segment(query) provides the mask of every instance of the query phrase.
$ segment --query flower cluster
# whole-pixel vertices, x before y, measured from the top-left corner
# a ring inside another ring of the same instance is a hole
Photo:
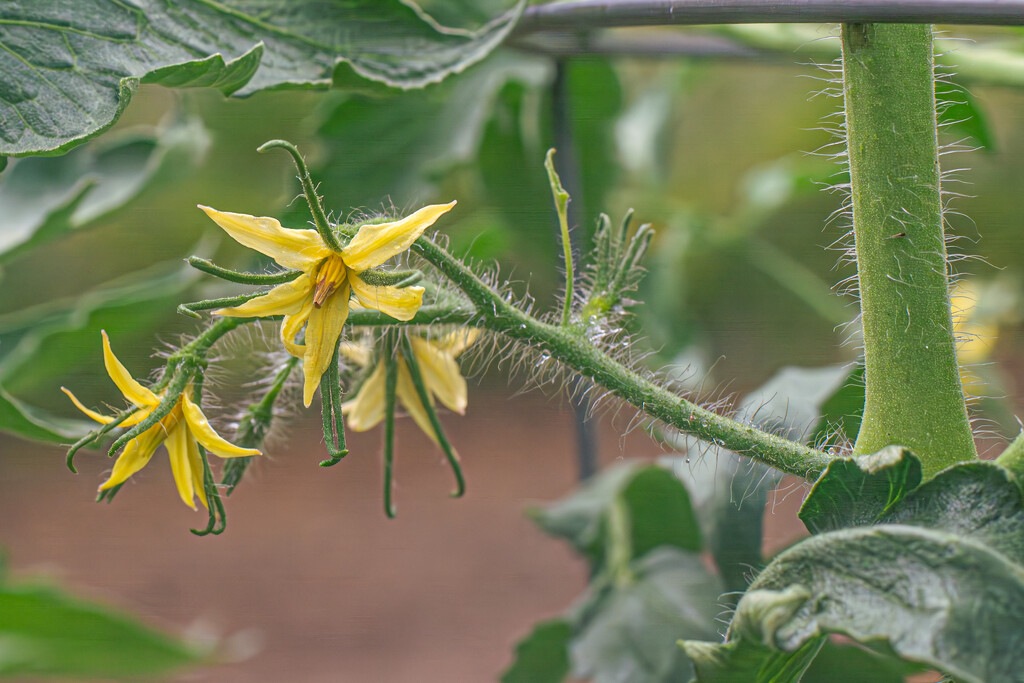
[[[190,383],[176,398],[155,393],[135,380],[115,356],[111,348],[107,334],[102,331],[104,363],[108,374],[123,395],[135,408],[119,425],[129,427],[142,423],[167,401],[173,401],[169,411],[153,425],[128,442],[116,462],[109,478],[98,488],[102,491],[111,489],[123,483],[147,464],[161,444],[166,446],[178,491],[185,504],[196,510],[194,500],[196,496],[205,507],[209,507],[204,484],[204,468],[200,447],[222,458],[228,458],[260,455],[260,450],[240,447],[225,440],[212,429],[205,415],[192,398],[193,388]],[[93,420],[102,424],[111,424],[117,419],[96,412],[86,407],[66,388],[61,388],[75,406]]]
[[[308,408],[318,387],[331,387],[322,392],[326,430],[342,443],[331,452],[330,465],[345,455],[342,416],[348,417],[350,427],[358,431],[370,429],[401,405],[457,466],[457,458],[442,433],[434,408],[435,400],[462,415],[467,405],[467,387],[455,359],[477,338],[479,330],[463,329],[435,339],[413,334],[385,335],[385,339],[402,339],[402,352],[393,345],[388,348],[398,363],[380,363],[368,370],[376,354],[371,348],[340,340],[351,309],[373,309],[403,323],[413,319],[421,307],[425,289],[379,267],[407,250],[438,218],[454,208],[455,203],[427,206],[400,220],[337,227],[318,220],[317,230],[284,228],[278,220],[199,207],[234,240],[273,259],[284,271],[271,276],[235,273],[196,258],[192,263],[215,274],[236,276],[247,282],[276,284],[267,291],[223,301],[212,312],[222,320],[181,351],[174,363],[169,362],[163,379],[150,389],[135,381],[114,355],[104,331],[103,350],[107,373],[133,407],[115,418],[88,409],[69,390],[62,388],[78,409],[103,426],[87,440],[90,444],[116,426],[129,429],[110,450],[124,446],[101,491],[110,494],[146,465],[162,443],[167,449],[181,500],[196,510],[195,497],[211,511],[211,529],[215,501],[222,517],[222,507],[212,483],[204,451],[227,459],[261,454],[259,450],[231,444],[214,431],[200,408],[197,387],[206,363],[205,354],[222,334],[253,318],[281,317],[280,341],[294,359],[274,382],[278,392],[292,366],[301,360],[303,371],[303,402]],[[338,355],[367,367],[369,374],[354,397],[342,403],[337,370]],[[229,466],[232,482],[247,464],[239,460],[241,467]],[[461,473],[457,471],[460,493],[462,489]],[[243,442],[259,443],[242,436]]]

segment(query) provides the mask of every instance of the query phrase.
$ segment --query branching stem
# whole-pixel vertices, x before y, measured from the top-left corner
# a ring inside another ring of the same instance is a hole
[[[514,307],[482,281],[463,263],[426,238],[421,238],[411,247],[461,289],[478,311],[476,323],[514,339],[542,348],[559,361],[611,391],[646,414],[684,432],[708,442],[751,457],[781,471],[812,479],[817,477],[831,460],[829,455],[803,445],[759,430],[751,426],[709,411],[655,384],[604,353],[587,338],[578,327],[564,327],[547,324]]]

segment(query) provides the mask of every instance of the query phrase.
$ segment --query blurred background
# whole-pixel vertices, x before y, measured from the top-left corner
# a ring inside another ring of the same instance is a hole
[[[189,272],[182,260],[195,253],[236,268],[260,266],[194,207],[276,216],[295,228],[308,221],[289,160],[282,154],[257,154],[254,149],[273,137],[293,140],[306,155],[334,217],[412,210],[425,203],[458,199],[458,208],[437,224],[456,254],[501,266],[502,273],[542,306],[555,306],[561,256],[542,157],[556,143],[563,162],[576,167],[573,222],[584,248],[601,211],[617,222],[628,208],[657,229],[632,323],[647,336],[651,367],[683,371],[709,397],[744,395],[787,366],[815,367],[856,361],[855,300],[832,289],[853,272],[833,245],[847,230],[842,218],[829,222],[842,197],[826,188],[843,178],[826,145],[840,101],[823,94],[828,74],[812,65],[819,44],[810,41],[790,55],[722,58],[550,57],[507,49],[440,85],[405,93],[367,87],[343,92],[266,92],[235,100],[207,90],[175,91],[145,85],[114,129],[64,157],[15,160],[0,177],[0,379],[4,391],[29,405],[70,417],[75,413],[58,388],[67,385],[90,407],[121,400],[102,369],[99,329],[108,330],[116,353],[137,378],[161,365],[152,353],[196,329],[197,321],[175,314],[176,303],[231,293],[230,287]],[[96,452],[81,452],[77,477],[65,469],[62,449],[0,435],[0,542],[16,575],[50,575],[79,592],[141,615],[156,626],[226,640],[234,663],[186,676],[201,681],[493,680],[511,659],[512,646],[538,619],[563,612],[587,583],[587,567],[558,542],[544,537],[523,514],[527,507],[566,496],[579,482],[573,414],[566,400],[508,386],[507,363],[495,362],[472,383],[467,417],[444,415],[445,426],[465,465],[469,488],[464,500],[451,500],[443,456],[406,419],[399,422],[397,521],[386,520],[381,509],[380,432],[351,435],[349,458],[329,471],[315,467],[323,456],[318,414],[295,408],[278,425],[267,456],[227,501],[229,524],[223,537],[195,538],[187,530],[206,523],[179,503],[165,458],[158,457],[108,506],[91,502],[111,463]],[[973,130],[950,129],[947,140],[975,150],[945,157],[946,168],[965,168],[950,218],[966,287],[964,331],[989,341],[972,349],[972,389],[983,447],[996,454],[1005,437],[1017,434],[1022,387],[1020,189],[1024,171],[1024,91],[971,83]],[[639,431],[622,438],[629,420],[595,417],[599,461],[661,457],[666,448]],[[767,519],[766,545],[777,550],[802,532],[793,514],[802,497],[789,481]],[[29,251],[22,240],[40,225],[62,225],[61,237]],[[221,426],[236,407],[227,400],[208,411]]]

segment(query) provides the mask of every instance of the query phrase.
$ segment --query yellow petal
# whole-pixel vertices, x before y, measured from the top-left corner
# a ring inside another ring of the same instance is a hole
[[[104,424],[108,424],[117,418],[106,416],[91,410],[86,407],[75,397],[71,391],[64,387],[61,387],[62,390],[79,410],[95,421]]]
[[[128,372],[112,352],[106,331],[101,331],[103,342],[104,361],[107,373],[124,396],[138,407],[155,406],[160,403],[160,398],[132,378]]]
[[[291,315],[300,311],[306,299],[310,296],[312,289],[312,281],[308,275],[302,274],[293,281],[279,285],[270,290],[263,295],[250,300],[238,306],[214,310],[213,314],[236,317],[262,317],[280,315]]]
[[[477,341],[481,333],[480,328],[461,328],[449,333],[437,342],[437,345],[448,353],[453,357],[457,357]]]
[[[385,367],[382,363],[377,365],[368,378],[364,381],[355,397],[342,405],[342,411],[346,418],[346,426],[358,432],[369,430],[378,424],[384,419],[385,411]]]
[[[209,424],[208,420],[201,410],[199,406],[192,402],[189,396],[191,386],[182,395],[182,406],[186,422],[192,434],[200,444],[210,452],[223,458],[261,455],[258,449],[240,447],[230,443],[217,434]]]
[[[377,286],[366,284],[357,276],[353,276],[348,279],[357,299],[363,306],[377,310],[398,320],[406,321],[412,319],[421,306],[424,288],[419,286],[400,288],[389,286]]]
[[[451,410],[463,415],[467,405],[467,386],[457,363],[452,355],[440,349],[434,344],[418,337],[411,337],[410,340],[415,358],[418,362],[426,388],[436,396],[439,401]]]
[[[437,444],[437,438],[435,432],[406,366],[404,362],[399,362],[396,390],[396,395],[398,400],[422,431],[433,441]]]
[[[250,215],[218,211],[209,207],[198,206],[234,239],[243,245],[256,250],[270,257],[283,267],[300,269],[309,272],[325,257],[332,253],[325,245],[317,232],[309,229],[297,230],[284,228],[277,219],[270,217],[255,217]]]
[[[343,259],[348,267],[358,272],[378,266],[394,256],[408,249],[419,236],[442,215],[455,206],[456,201],[447,204],[426,206],[405,218],[394,222],[375,224],[369,224],[362,226],[352,240],[342,251]]]
[[[117,418],[103,415],[87,408],[65,387],[60,388],[70,399],[79,410],[94,420],[103,424],[108,424]],[[119,426],[126,427],[134,426],[146,418],[152,412],[152,408],[146,408],[134,412],[121,422]]]
[[[300,310],[295,315],[286,315],[282,323],[281,332],[281,336],[282,342],[288,352],[293,356],[300,358],[304,357],[306,345],[297,343],[295,339],[307,321],[314,307],[312,297],[310,297],[303,304]]]
[[[204,476],[204,468],[199,451],[198,445],[190,430],[187,442],[187,455],[193,480],[193,489],[203,505],[208,509],[209,507],[205,489]]]
[[[307,321],[305,337],[305,354],[303,358],[304,386],[303,398],[305,407],[309,407],[323,374],[333,359],[334,349],[348,315],[349,288],[346,282],[337,292],[328,297],[320,308],[313,308]]]
[[[365,345],[346,341],[339,343],[339,354],[346,359],[362,367],[368,366],[372,359],[372,349]]]
[[[194,510],[196,509],[195,502],[194,479],[191,469],[191,464],[188,458],[188,443],[192,438],[187,425],[179,424],[168,436],[165,442],[168,451],[172,473],[179,494],[184,503]]]
[[[163,423],[158,423],[138,437],[127,444],[115,463],[110,477],[100,486],[99,490],[109,489],[123,483],[147,464],[151,458],[159,444],[163,442],[167,435]]]

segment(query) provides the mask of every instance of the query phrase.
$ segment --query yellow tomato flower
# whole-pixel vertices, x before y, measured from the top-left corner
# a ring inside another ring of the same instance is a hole
[[[995,347],[999,324],[992,317],[979,314],[978,301],[982,292],[973,280],[963,280],[956,285],[950,297],[953,314],[953,329],[957,342],[957,358],[960,364],[960,373],[963,390],[970,396],[981,396],[984,392],[984,388],[979,377],[972,372],[969,366],[979,364],[989,360]]]
[[[284,316],[280,334],[285,347],[292,355],[303,359],[304,384],[303,401],[308,407],[326,369],[333,357],[334,349],[349,313],[349,299],[353,294],[360,304],[403,321],[411,319],[421,307],[423,287],[374,286],[363,281],[357,274],[380,265],[408,248],[425,230],[457,203],[453,200],[450,204],[428,206],[399,221],[363,225],[341,253],[330,249],[315,229],[286,229],[274,218],[222,212],[203,206],[199,207],[235,240],[270,257],[283,267],[301,270],[302,274],[292,281],[275,287],[263,295],[238,306],[216,310],[214,314],[242,317]],[[297,343],[295,339],[305,325],[304,343]]]
[[[168,415],[127,444],[115,463],[111,475],[98,489],[106,490],[123,483],[147,464],[159,446],[165,444],[169,453],[172,472],[181,498],[191,509],[196,509],[194,498],[198,496],[203,505],[208,507],[203,478],[203,465],[197,444],[221,458],[260,455],[260,450],[240,447],[225,440],[214,431],[200,408],[189,398],[193,388],[189,385],[179,398],[177,403]],[[144,421],[163,400],[163,395],[155,393],[143,386],[132,377],[112,352],[107,334],[102,331],[104,362],[108,374],[120,391],[138,409],[122,422],[121,426],[129,427]],[[66,388],[60,387],[77,408],[94,420],[102,424],[113,422],[115,418],[98,413],[87,408]]]
[[[455,331],[436,341],[431,341],[418,336],[409,336],[410,344],[432,403],[434,398],[456,413],[464,415],[467,404],[467,386],[455,359],[477,340],[480,332],[477,328]],[[361,386],[356,396],[342,405],[343,414],[347,417],[347,425],[355,431],[366,431],[380,423],[385,418],[385,364],[379,363]],[[397,355],[396,398],[424,433],[437,443],[437,438],[402,355]],[[367,365],[372,361],[370,349],[347,342],[340,347],[341,355],[361,365]]]

